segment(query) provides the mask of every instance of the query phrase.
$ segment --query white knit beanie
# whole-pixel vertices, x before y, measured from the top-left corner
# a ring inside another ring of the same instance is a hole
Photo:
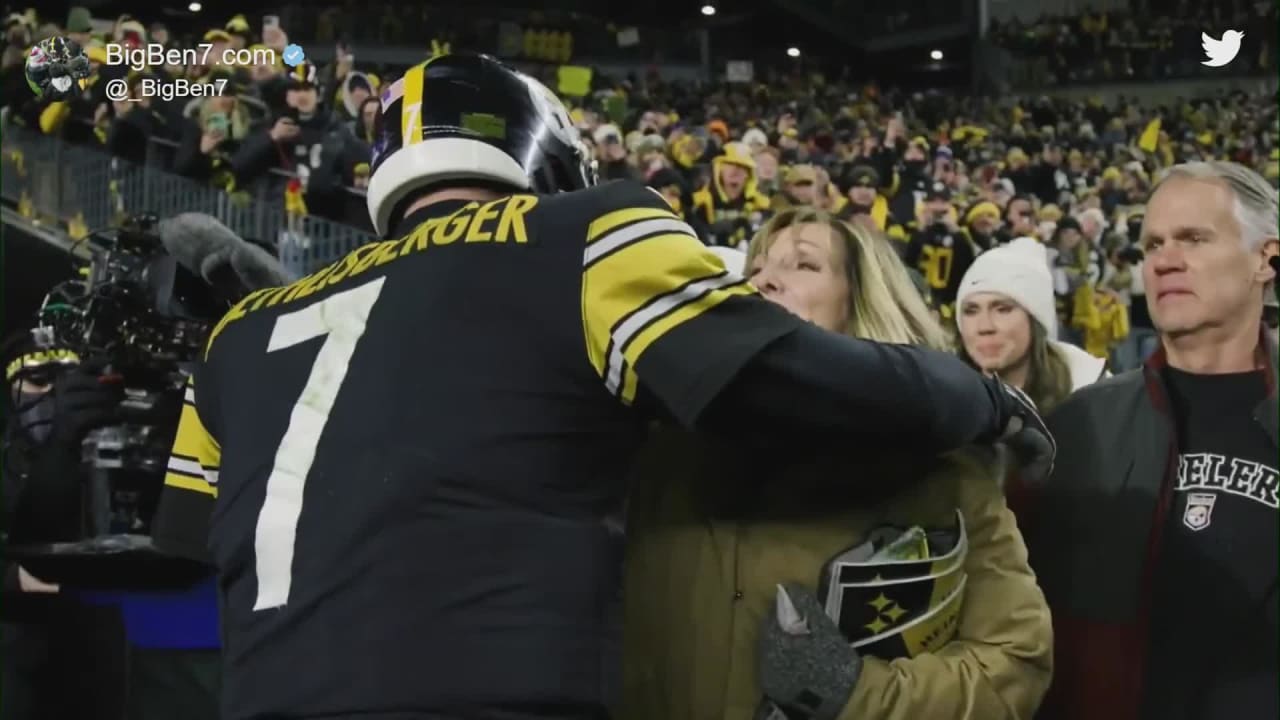
[[[964,314],[959,310],[968,295],[985,292],[993,292],[1008,296],[1026,310],[1028,314],[1042,325],[1050,339],[1057,339],[1057,317],[1052,276],[1049,269],[1046,249],[1042,243],[1032,237],[1020,237],[1005,245],[984,252],[978,256],[963,277],[957,292],[955,315],[958,327]]]
[[[742,142],[749,146],[768,146],[768,139],[765,133],[761,130],[757,128],[750,128],[742,135]]]
[[[617,125],[611,124],[602,124],[595,129],[592,136],[594,141],[597,145],[601,145],[605,143],[606,139],[612,136],[620,142],[622,141],[622,134]]]

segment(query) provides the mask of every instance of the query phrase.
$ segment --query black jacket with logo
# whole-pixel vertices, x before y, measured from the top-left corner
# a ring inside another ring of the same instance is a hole
[[[1099,717],[1139,718],[1144,697],[1154,578],[1173,499],[1179,466],[1179,449],[1163,371],[1167,361],[1162,348],[1141,368],[1104,380],[1074,393],[1045,419],[1059,446],[1055,470],[1045,485],[1027,489],[1027,503],[1018,510],[1029,548],[1030,560],[1053,611],[1056,642],[1054,680],[1039,717],[1049,720],[1093,720]],[[1280,401],[1277,396],[1277,348],[1264,336],[1262,341],[1267,360],[1268,394],[1251,415],[1276,452],[1280,454]],[[1257,632],[1276,632],[1276,574],[1258,581],[1270,589],[1270,598],[1257,607],[1242,598],[1241,612],[1256,612]],[[1187,632],[1215,632],[1211,617],[1203,627],[1187,628]]]

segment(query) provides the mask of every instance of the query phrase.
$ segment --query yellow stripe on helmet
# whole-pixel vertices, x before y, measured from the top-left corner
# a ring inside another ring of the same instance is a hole
[[[413,67],[407,71],[403,79],[403,101],[401,113],[402,130],[401,135],[403,147],[415,144],[422,140],[422,128],[421,107],[423,86],[425,71],[428,61]]]

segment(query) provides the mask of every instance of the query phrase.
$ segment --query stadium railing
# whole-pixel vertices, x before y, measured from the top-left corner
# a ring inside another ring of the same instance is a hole
[[[184,212],[200,212],[214,216],[242,237],[261,240],[276,246],[280,260],[293,274],[307,274],[341,257],[356,247],[375,239],[371,234],[350,226],[322,218],[288,213],[282,194],[267,191],[265,183],[247,192],[229,194],[218,188],[148,165],[140,165],[94,148],[76,145],[12,124],[4,128],[0,141],[0,197],[33,223],[58,226],[77,240],[92,230],[113,225],[130,214],[151,213],[164,217]]]

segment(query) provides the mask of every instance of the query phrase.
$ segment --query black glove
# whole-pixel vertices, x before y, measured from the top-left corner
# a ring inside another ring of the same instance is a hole
[[[115,420],[118,407],[123,397],[123,388],[111,378],[102,376],[101,371],[106,365],[102,363],[84,363],[56,378],[52,390],[55,406],[50,441],[77,447],[89,430],[109,424]]]
[[[121,385],[99,375],[106,363],[84,363],[55,378],[50,393],[54,406],[49,437],[23,454],[27,459],[11,505],[14,521],[9,540],[21,543],[71,541],[79,539],[81,531],[81,486],[84,475],[81,460],[81,446],[87,431],[112,423],[123,394]]]
[[[756,718],[807,718],[813,720],[834,720],[845,708],[860,676],[862,661],[856,650],[851,647],[834,622],[824,611],[813,593],[798,585],[778,586],[774,612],[767,615],[761,627],[758,652],[759,677],[766,699],[756,713]]]
[[[1052,472],[1056,455],[1056,443],[1033,402],[1023,391],[1002,381],[997,376],[988,380],[990,388],[996,400],[1000,422],[997,434],[987,439],[1003,443],[1008,447],[1018,461],[1026,481],[1030,483],[1040,483],[1047,479]]]

